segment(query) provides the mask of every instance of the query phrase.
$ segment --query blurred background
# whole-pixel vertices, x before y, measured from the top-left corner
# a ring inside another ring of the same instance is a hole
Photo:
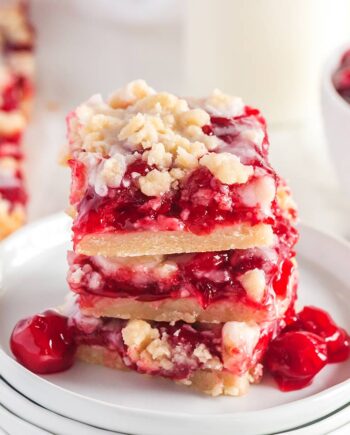
[[[206,95],[214,88],[243,97],[248,104],[259,107],[268,120],[271,143],[271,161],[288,180],[299,204],[301,220],[321,229],[350,238],[350,196],[346,195],[347,181],[339,180],[332,158],[334,144],[326,140],[324,125],[321,114],[321,83],[326,72],[328,59],[350,47],[350,0],[89,0],[32,0],[32,18],[37,31],[37,98],[35,115],[27,135],[28,179],[31,196],[30,215],[32,219],[67,208],[69,176],[68,171],[57,164],[59,151],[65,140],[65,116],[74,107],[94,93],[107,95],[117,88],[136,78],[143,78],[158,90],[166,90],[183,95]],[[347,111],[350,125],[350,106],[341,101]]]

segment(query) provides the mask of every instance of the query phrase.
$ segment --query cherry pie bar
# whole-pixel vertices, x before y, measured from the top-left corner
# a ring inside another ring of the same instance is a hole
[[[26,214],[25,209],[27,198],[23,179],[22,162],[23,155],[22,144],[22,137],[27,123],[27,119],[30,114],[33,95],[33,56],[34,32],[29,22],[26,4],[25,2],[12,5],[0,7],[0,55],[1,59],[0,66],[0,239],[8,235],[24,223]]]
[[[169,93],[158,93],[142,81],[135,81],[113,94],[107,102],[97,95],[68,115],[69,163],[72,173],[70,202],[73,210],[73,250],[68,253],[69,269],[67,279],[71,291],[66,305],[18,322],[11,337],[11,348],[18,361],[36,373],[51,373],[68,369],[76,359],[120,370],[128,370],[172,380],[213,396],[224,395],[238,396],[246,393],[250,384],[260,382],[266,365],[283,391],[307,386],[326,363],[344,360],[349,356],[349,336],[323,311],[310,307],[297,315],[294,310],[299,280],[294,248],[299,236],[295,227],[297,212],[288,186],[269,164],[266,125],[259,111],[243,104],[241,100],[216,91],[206,99],[181,99]]]
[[[76,213],[73,226],[75,251],[86,255],[121,256],[133,256],[199,252],[272,246],[274,241],[273,226],[276,220],[276,195],[278,176],[268,162],[268,142],[265,122],[258,110],[245,106],[240,98],[233,98],[216,91],[208,98],[200,100],[178,98],[168,93],[157,93],[142,81],[136,81],[113,94],[106,103],[98,94],[79,107],[68,116],[68,134],[72,173],[71,203]]]
[[[288,221],[284,229],[286,236],[278,238],[274,247],[186,254],[179,254],[137,257],[117,257],[87,256],[70,252],[68,257],[70,265],[68,276],[68,282],[72,291],[78,293],[78,303],[82,312],[87,315],[127,319],[134,318],[171,322],[181,320],[188,322],[224,322],[233,320],[244,321],[266,321],[281,317],[295,298],[297,281],[297,274],[293,248],[298,236]]]
[[[0,239],[13,232],[17,228],[25,222],[25,205],[27,200],[27,196],[23,184],[23,175],[20,161],[12,157],[1,157],[0,160]]]

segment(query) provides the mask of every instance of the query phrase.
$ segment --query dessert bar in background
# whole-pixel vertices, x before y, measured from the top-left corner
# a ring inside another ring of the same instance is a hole
[[[7,236],[25,222],[27,197],[23,173],[23,134],[26,127],[31,110],[34,90],[33,84],[34,66],[33,52],[34,42],[34,33],[28,18],[27,2],[19,2],[4,6],[0,6],[0,56],[1,60],[0,71],[0,238]]]

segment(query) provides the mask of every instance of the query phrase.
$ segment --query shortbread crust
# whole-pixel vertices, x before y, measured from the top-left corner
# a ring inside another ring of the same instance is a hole
[[[178,384],[190,387],[202,393],[215,397],[222,395],[231,396],[241,396],[247,394],[250,383],[255,383],[254,378],[247,373],[241,376],[234,375],[226,370],[217,371],[211,370],[196,370],[185,383],[177,381]],[[117,370],[130,371],[124,364],[118,352],[109,350],[101,346],[97,346],[79,345],[77,352],[77,359],[92,364],[100,365]]]
[[[273,245],[274,241],[273,231],[271,225],[267,224],[258,224],[252,226],[248,224],[236,224],[238,225],[220,227],[205,235],[197,235],[189,232],[179,231],[142,231],[123,233],[89,234],[83,237],[76,245],[75,250],[77,253],[91,256],[96,255],[100,255],[108,257],[122,256],[135,256],[199,252],[219,251],[233,249],[246,249],[254,247],[267,247]]]

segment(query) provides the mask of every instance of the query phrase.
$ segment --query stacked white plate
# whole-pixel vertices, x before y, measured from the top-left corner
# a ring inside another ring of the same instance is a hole
[[[327,365],[308,388],[288,393],[281,393],[267,375],[261,385],[253,387],[247,396],[240,398],[223,397],[212,399],[160,379],[147,378],[134,373],[123,373],[105,368],[78,363],[68,372],[47,376],[36,376],[18,364],[12,357],[8,343],[11,330],[18,319],[60,304],[68,290],[65,280],[67,266],[65,259],[70,237],[69,219],[62,215],[55,215],[25,227],[5,241],[0,248],[2,298],[0,302],[0,373],[3,379],[0,383],[0,427],[10,434],[40,434],[44,433],[73,434],[127,433],[137,435],[208,435],[216,432],[221,435],[231,434],[258,435],[277,433],[302,434],[325,434],[337,430],[337,435],[350,433],[347,424],[350,420],[350,361],[340,364]],[[302,227],[298,255],[301,272],[300,305],[313,304],[328,310],[340,325],[350,331],[350,247],[346,244],[310,228]]]
[[[1,399],[0,414],[0,428],[12,435],[32,435],[36,435],[52,433],[56,433],[64,435],[78,434],[95,435],[100,435],[112,433],[118,433],[99,429],[62,416],[40,406],[21,394],[13,388],[2,378],[0,378],[0,395]]]

